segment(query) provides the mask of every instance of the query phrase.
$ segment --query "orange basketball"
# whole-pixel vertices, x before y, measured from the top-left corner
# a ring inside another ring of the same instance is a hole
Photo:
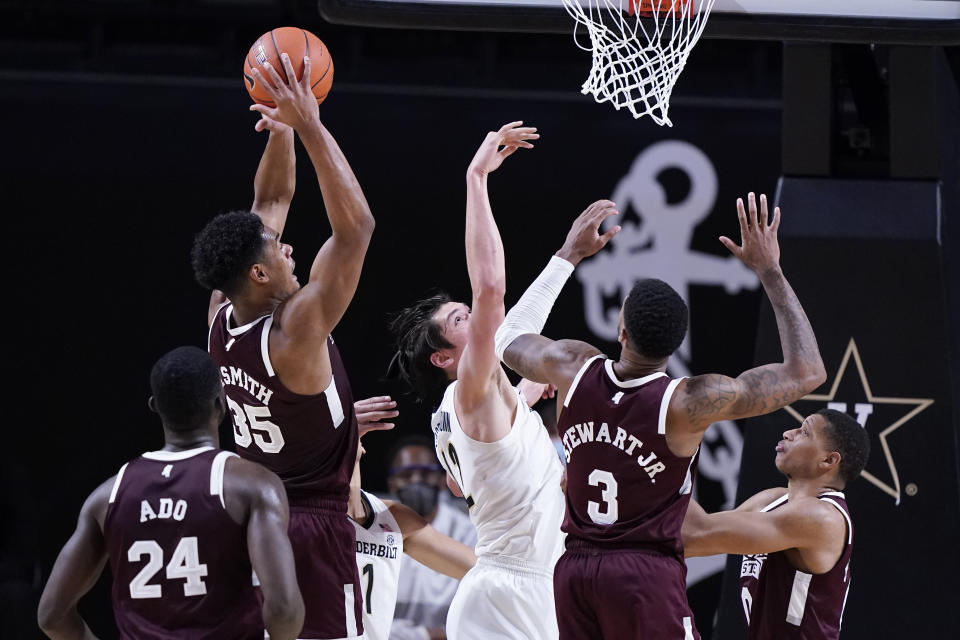
[[[269,74],[263,66],[268,60],[280,76],[286,80],[285,68],[280,59],[280,53],[287,53],[298,80],[302,78],[304,64],[303,59],[305,55],[310,56],[312,69],[310,81],[313,93],[319,104],[325,99],[332,85],[333,71],[332,59],[324,43],[311,32],[295,27],[282,27],[271,30],[259,37],[250,49],[245,59],[243,73],[246,88],[253,101],[271,107],[276,106],[267,91],[252,73],[252,68],[258,68],[262,75],[269,78]]]

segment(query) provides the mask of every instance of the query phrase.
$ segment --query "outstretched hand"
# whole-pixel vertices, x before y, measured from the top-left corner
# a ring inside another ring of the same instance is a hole
[[[270,107],[260,104],[251,105],[250,110],[260,113],[263,118],[254,126],[258,132],[266,128],[273,130],[276,123],[287,125],[297,130],[312,124],[319,122],[318,104],[310,86],[311,70],[311,62],[309,57],[305,55],[302,77],[298,81],[288,54],[284,52],[280,57],[286,76],[286,82],[269,62],[265,62],[266,76],[256,67],[251,70],[257,81],[261,82],[276,106]]]
[[[517,384],[517,389],[524,397],[528,406],[532,407],[541,400],[553,398],[556,396],[557,386],[547,383],[538,383],[524,378]]]
[[[718,238],[728,250],[748,267],[758,274],[769,269],[779,267],[780,250],[777,235],[781,217],[779,207],[775,208],[772,220],[768,221],[768,208],[766,195],[761,193],[759,216],[754,192],[749,192],[748,197],[748,210],[744,210],[743,199],[737,199],[737,210],[741,233],[742,247],[724,235]]]
[[[391,422],[380,422],[383,420],[397,417],[400,413],[396,409],[396,402],[389,396],[379,396],[356,401],[353,405],[357,419],[359,433],[361,437],[369,431],[394,429],[395,424]]]
[[[471,162],[469,170],[485,174],[491,173],[501,166],[505,158],[511,155],[519,148],[533,149],[533,144],[528,140],[535,140],[539,138],[536,127],[521,127],[523,121],[515,121],[505,125],[495,132],[489,132]]]
[[[576,219],[571,227],[563,246],[555,255],[570,262],[575,266],[584,258],[594,255],[604,247],[622,228],[617,224],[601,235],[599,229],[606,218],[619,213],[614,202],[607,200],[600,200],[593,203],[583,212]]]

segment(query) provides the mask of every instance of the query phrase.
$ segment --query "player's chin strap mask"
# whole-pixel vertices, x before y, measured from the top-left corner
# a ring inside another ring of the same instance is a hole
[[[439,493],[439,489],[436,485],[424,482],[412,482],[397,490],[396,494],[400,502],[417,512],[421,516],[426,517],[430,515],[436,508],[438,501]]]

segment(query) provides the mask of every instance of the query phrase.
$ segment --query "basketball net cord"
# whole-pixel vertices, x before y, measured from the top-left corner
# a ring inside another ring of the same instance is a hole
[[[562,0],[566,10],[577,22],[574,32],[575,43],[583,50],[592,52],[592,65],[589,76],[582,86],[581,94],[591,94],[598,103],[609,102],[618,110],[626,106],[636,119],[648,115],[659,125],[673,126],[668,114],[672,91],[690,53],[702,34],[715,0]],[[590,46],[580,43],[580,26],[585,28],[590,38]],[[629,6],[623,11],[625,2]]]

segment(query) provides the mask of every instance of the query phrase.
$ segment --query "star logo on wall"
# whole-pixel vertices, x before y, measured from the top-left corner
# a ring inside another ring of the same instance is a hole
[[[880,405],[887,410],[870,421],[870,434],[875,432],[874,423],[886,424],[879,432],[878,437],[883,455],[890,478],[889,482],[879,478],[873,473],[866,469],[861,473],[863,478],[895,499],[897,505],[900,501],[901,487],[898,472],[888,441],[890,435],[935,402],[932,398],[881,397],[873,395],[855,340],[851,338],[829,391],[825,394],[810,394],[800,399],[797,403],[812,402],[842,410],[853,415],[864,428],[875,405]],[[858,397],[865,398],[866,402],[853,405],[854,412],[850,411],[844,397],[837,398],[838,390],[843,382],[845,387],[851,386],[851,380],[846,376],[851,360],[855,363],[861,391]],[[804,415],[791,405],[784,408],[799,422],[803,421]],[[875,467],[874,472],[879,472]]]

